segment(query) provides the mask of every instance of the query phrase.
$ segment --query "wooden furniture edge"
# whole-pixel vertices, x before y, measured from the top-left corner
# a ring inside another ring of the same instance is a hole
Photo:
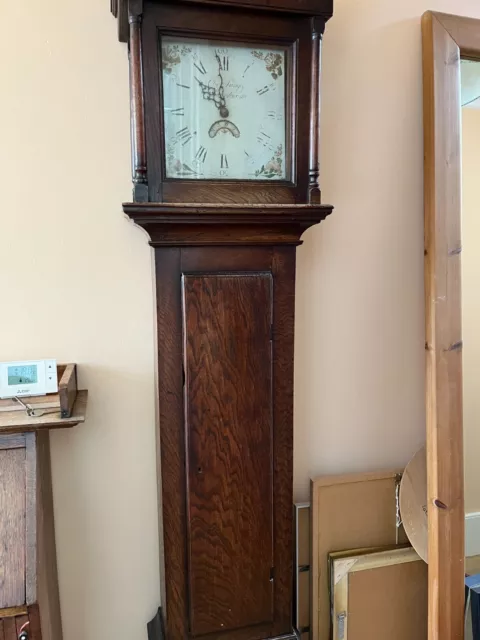
[[[155,247],[166,246],[173,246],[256,245],[297,245],[301,243],[300,239],[305,230],[323,221],[334,210],[332,205],[199,205],[194,204],[176,205],[161,203],[124,203],[123,211],[139,226],[143,228],[150,236],[150,244]]]
[[[84,422],[85,423],[88,399],[88,390],[82,390],[77,393],[76,400],[74,404],[71,417],[65,418],[61,418],[60,413],[48,414],[35,418],[30,418],[24,414],[17,411],[10,413],[0,413],[0,436],[15,433],[24,433],[47,429],[70,428]],[[11,417],[9,424],[5,424],[9,416]]]
[[[418,561],[423,561],[413,548],[409,547],[389,551],[375,552],[371,554],[354,556],[347,558],[339,558],[333,560],[333,570],[334,578],[331,585],[333,604],[332,620],[333,632],[333,640],[348,640],[348,634],[348,596],[349,576],[353,573],[372,570],[379,568]],[[341,614],[346,614],[343,623],[343,634],[339,634],[339,626],[337,619]]]
[[[311,502],[310,525],[311,534],[310,545],[310,568],[310,584],[311,602],[310,621],[311,637],[314,639],[318,637],[319,621],[319,563],[312,560],[319,557],[319,528],[317,520],[314,516],[314,511],[313,506],[318,500],[319,483],[311,479],[310,483],[311,487]]]
[[[478,55],[480,48],[480,31],[478,28],[478,19],[465,16],[461,16],[440,12],[431,11],[426,13],[430,15],[437,20],[444,29],[450,36],[461,50],[463,57],[467,57],[470,55],[478,59]]]
[[[460,105],[458,95],[461,53],[472,54],[472,24],[478,33],[480,21],[431,12],[422,15],[423,55],[425,211],[426,405],[427,428],[429,593],[428,640],[449,640],[463,637],[464,581],[464,515],[461,341],[460,247],[461,188],[460,159]],[[476,41],[476,55],[480,57],[480,39]]]
[[[0,620],[6,618],[20,616],[27,615],[28,611],[27,606],[19,606],[17,607],[12,607],[0,609]]]
[[[393,470],[374,472],[357,473],[337,475],[319,476],[310,480],[314,489],[317,488],[341,484],[353,484],[363,482],[373,481],[397,477],[402,475],[405,469],[398,469]]]
[[[77,369],[76,364],[68,364],[65,368],[65,370],[58,384],[60,402],[61,418],[70,418],[77,396]]]
[[[333,631],[333,640],[347,640],[348,634],[348,618],[346,614],[348,610],[348,573],[346,573],[342,580],[339,581],[333,590],[331,597],[333,600],[332,622],[331,623]],[[337,619],[341,614],[345,614],[343,630],[343,634],[339,634],[339,624],[337,624]]]
[[[336,570],[338,566],[338,573],[352,573],[389,566],[422,560],[412,547],[402,548],[364,554],[353,555],[348,557],[334,559],[334,563]],[[334,583],[336,584],[341,578],[335,576]]]
[[[223,6],[227,11],[230,7],[248,10],[268,10],[273,12],[284,11],[323,18],[327,22],[333,16],[333,0],[322,0],[323,8],[316,12],[302,10],[299,6],[289,11],[289,10],[283,7],[276,6],[272,3],[261,7],[257,7],[247,2],[243,2],[239,0],[227,3],[215,0],[202,0],[201,4],[212,4],[217,6]],[[118,26],[118,38],[119,42],[128,43],[130,35],[129,14],[129,4],[132,4],[132,0],[110,0],[111,10],[112,15],[116,18]],[[143,1],[133,0],[133,4],[136,4],[142,10]],[[188,2],[184,4],[192,4]]]

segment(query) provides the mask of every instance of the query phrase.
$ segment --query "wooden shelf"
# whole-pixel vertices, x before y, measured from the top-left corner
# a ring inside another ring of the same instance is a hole
[[[84,422],[86,417],[88,394],[87,390],[78,391],[71,415],[69,418],[62,418],[60,409],[46,409],[46,413],[42,416],[38,417],[29,417],[26,412],[17,410],[0,412],[0,435],[15,433],[21,433],[46,429],[70,428]],[[28,397],[26,401],[28,404]]]

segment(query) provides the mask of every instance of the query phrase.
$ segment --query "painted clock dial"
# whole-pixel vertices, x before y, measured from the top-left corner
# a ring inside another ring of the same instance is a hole
[[[287,47],[257,46],[251,43],[228,43],[211,40],[161,36],[161,47],[163,83],[163,109],[165,144],[165,173],[167,178],[221,180],[261,180],[272,181],[289,179],[287,126],[286,79]]]

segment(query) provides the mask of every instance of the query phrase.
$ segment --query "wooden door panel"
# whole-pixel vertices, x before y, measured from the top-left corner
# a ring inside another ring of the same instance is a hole
[[[273,622],[273,471],[272,464],[273,434],[271,325],[272,321],[272,277],[270,273],[244,274],[184,275],[183,280],[183,307],[187,468],[187,498],[190,628],[191,635],[196,636],[212,633],[229,633],[238,628]]]
[[[0,609],[25,605],[26,590],[25,583],[25,534],[26,485],[25,448],[0,449],[0,594]]]
[[[17,640],[16,627],[15,618],[5,618],[3,621],[3,631],[5,640]]]

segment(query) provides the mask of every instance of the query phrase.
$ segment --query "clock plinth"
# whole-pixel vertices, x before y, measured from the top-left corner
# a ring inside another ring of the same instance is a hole
[[[333,207],[321,204],[318,159],[319,83],[321,38],[332,9],[330,0],[269,0],[268,5],[254,0],[183,1],[174,3],[137,0],[128,4],[132,102],[134,202],[122,205],[125,213],[148,233],[155,257],[157,318],[161,517],[163,542],[162,608],[148,625],[149,640],[295,640],[293,625],[293,364],[296,248],[304,231],[328,217]],[[119,0],[113,8],[120,19],[120,34],[125,38],[125,5]]]
[[[155,617],[149,622],[147,626],[148,636],[148,640],[165,640],[165,635],[163,617],[162,610],[163,609],[159,608]]]

